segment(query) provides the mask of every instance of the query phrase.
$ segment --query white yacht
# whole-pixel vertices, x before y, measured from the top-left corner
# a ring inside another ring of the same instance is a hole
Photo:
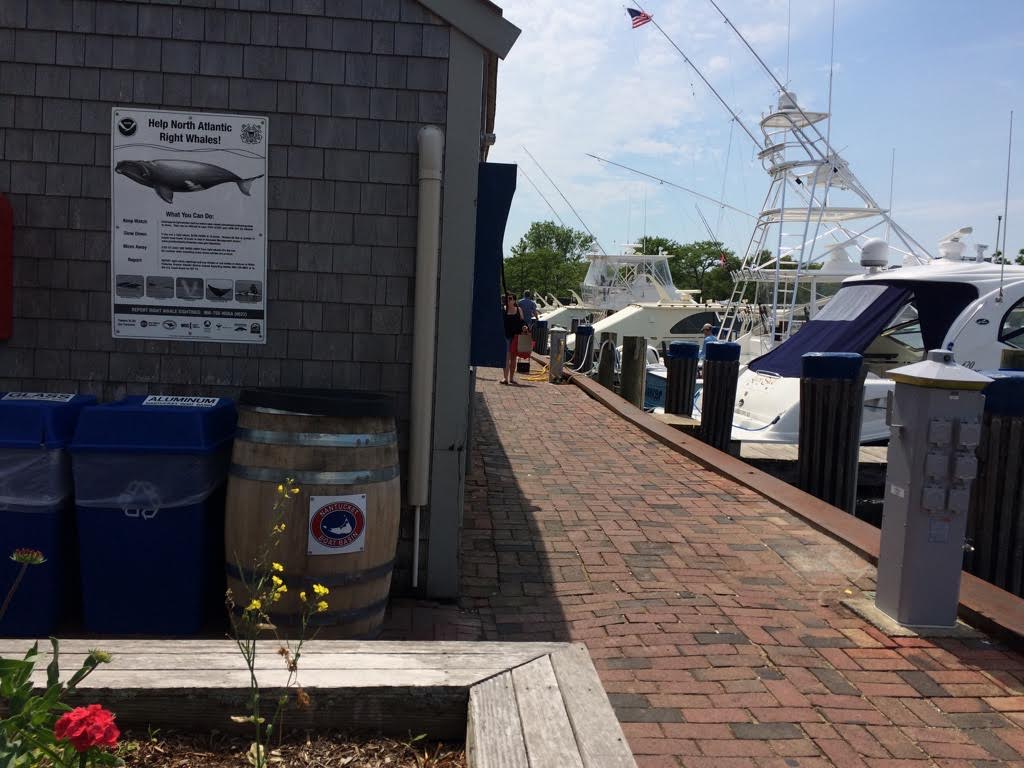
[[[641,253],[637,244],[626,244],[619,254],[605,254],[595,247],[586,255],[590,262],[581,287],[581,295],[571,291],[573,302],[564,305],[552,296],[548,301],[549,308],[540,314],[540,319],[548,322],[549,327],[561,326],[569,329],[573,320],[596,321],[635,303],[681,300],[685,297],[673,284],[667,254],[663,252],[653,255]]]
[[[1002,350],[1008,347],[1024,348],[1024,267],[964,260],[965,245],[956,238],[940,245],[940,258],[926,265],[890,270],[875,269],[867,274],[848,278],[827,305],[793,335],[766,354],[755,359],[740,373],[732,439],[753,442],[797,443],[799,434],[799,380],[802,355],[811,352],[852,352],[864,355],[867,370],[861,442],[886,441],[891,433],[885,422],[886,399],[895,384],[886,376],[892,368],[923,360],[929,349],[951,350],[959,364],[977,370],[998,369]]]
[[[725,304],[714,302],[701,303],[696,297],[699,291],[677,289],[673,282],[666,252],[655,255],[638,253],[638,245],[628,245],[621,254],[609,255],[593,252],[587,256],[591,262],[582,287],[582,293],[577,304],[563,306],[540,316],[552,326],[569,327],[572,319],[583,314],[593,327],[596,340],[602,332],[617,334],[619,344],[627,336],[642,337],[655,346],[677,340],[697,340],[702,338],[701,328],[707,323],[717,327],[726,308]],[[567,337],[567,347],[575,350],[575,334]]]

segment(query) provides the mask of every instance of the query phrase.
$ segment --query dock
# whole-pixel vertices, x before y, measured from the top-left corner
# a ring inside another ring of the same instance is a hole
[[[640,768],[839,765],[876,768],[922,766],[1024,766],[1024,657],[999,640],[889,636],[845,607],[841,601],[870,594],[874,586],[878,531],[726,455],[702,448],[695,440],[586,385],[531,383],[500,387],[498,371],[479,370],[476,384],[474,433],[461,548],[464,567],[459,607],[437,606],[432,628],[427,607],[410,601],[393,606],[388,637],[471,635],[487,640],[586,643]],[[966,575],[961,597],[977,613],[1024,631],[1024,601],[994,599],[997,590]],[[681,439],[688,453],[671,447]]]
[[[796,462],[798,458],[798,446],[790,444],[743,442],[740,457],[747,462]],[[887,446],[861,446],[859,461],[861,465],[885,465],[887,461]]]

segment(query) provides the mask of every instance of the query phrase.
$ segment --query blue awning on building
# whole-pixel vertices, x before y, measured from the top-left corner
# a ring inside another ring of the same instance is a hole
[[[517,166],[513,164],[481,163],[479,168],[471,347],[470,363],[474,366],[504,368],[507,348],[504,335],[501,300],[502,284],[503,240],[510,207],[516,188]]]

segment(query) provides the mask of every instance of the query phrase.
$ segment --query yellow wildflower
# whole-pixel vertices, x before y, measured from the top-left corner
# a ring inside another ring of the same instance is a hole
[[[286,524],[282,522],[281,524],[275,525],[273,529],[273,533],[278,534],[283,533],[286,529]]]
[[[277,489],[278,493],[284,493],[285,488],[283,484],[278,484]]]
[[[257,599],[253,599],[250,603],[246,608],[245,611],[257,611],[262,608],[262,604],[261,600]]]
[[[304,603],[307,602],[307,596],[305,591],[300,591],[299,596],[300,601]]]
[[[325,613],[329,608],[329,604],[325,601],[319,601],[316,607],[317,613]]]
[[[280,573],[284,571],[284,568],[282,564],[273,561],[272,566],[272,570],[275,572]]]
[[[291,493],[292,495],[296,495],[300,493],[300,489],[297,487],[295,487],[291,489]]]
[[[329,589],[321,584],[313,584],[313,590],[316,596],[321,597],[326,597],[329,593]]]
[[[275,588],[280,587],[283,583],[282,579],[276,575],[272,575],[272,582]]]

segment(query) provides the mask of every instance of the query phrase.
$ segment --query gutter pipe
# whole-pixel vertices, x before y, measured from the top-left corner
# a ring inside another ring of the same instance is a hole
[[[438,287],[441,197],[444,139],[442,130],[435,126],[425,126],[418,133],[419,161],[417,243],[414,318],[415,324],[412,367],[410,463],[408,501],[414,509],[414,526],[412,587],[417,589],[419,572],[421,508],[428,503],[430,458],[432,437],[433,391],[435,364],[436,322]]]

